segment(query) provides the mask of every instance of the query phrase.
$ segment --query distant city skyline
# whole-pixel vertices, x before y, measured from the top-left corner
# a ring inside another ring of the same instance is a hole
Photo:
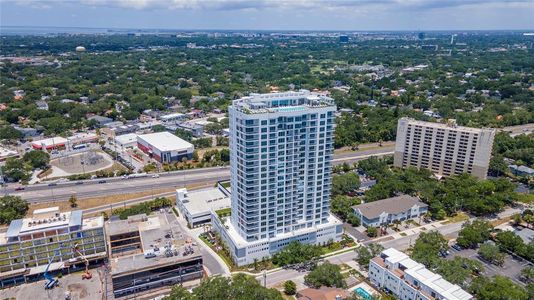
[[[534,0],[342,0],[336,1],[314,0],[294,0],[290,1],[268,0],[215,0],[203,1],[181,0],[85,0],[75,1],[51,0],[47,1],[27,0],[0,0],[0,26],[113,28],[152,29],[198,30],[349,30],[360,31],[373,30],[383,31],[398,30],[416,31],[445,30],[534,30]]]

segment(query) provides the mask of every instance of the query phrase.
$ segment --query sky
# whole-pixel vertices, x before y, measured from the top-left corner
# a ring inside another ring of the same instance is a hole
[[[534,0],[292,0],[288,1],[276,0],[0,0],[0,33],[3,26],[60,27],[115,28],[249,30],[417,30],[487,30],[534,29]]]

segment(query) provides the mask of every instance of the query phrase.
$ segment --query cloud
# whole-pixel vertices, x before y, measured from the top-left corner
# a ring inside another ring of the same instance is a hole
[[[161,9],[168,10],[247,10],[252,9],[256,10],[271,9],[327,10],[338,9],[347,9],[356,10],[366,8],[378,8],[386,10],[428,10],[450,8],[468,6],[484,6],[488,5],[497,6],[521,6],[532,7],[534,5],[532,0],[285,0],[173,0],[74,0],[0,0],[0,2],[14,1],[23,6],[28,6],[33,8],[46,7],[79,3],[89,6],[100,7],[115,7],[139,10],[157,10]]]

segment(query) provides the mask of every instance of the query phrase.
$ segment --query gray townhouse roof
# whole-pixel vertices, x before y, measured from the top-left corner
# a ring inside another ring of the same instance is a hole
[[[403,195],[394,197],[376,201],[362,204],[351,207],[355,210],[359,210],[363,216],[369,219],[373,219],[378,217],[384,212],[391,214],[397,214],[406,211],[415,205],[417,205],[420,207],[428,207],[428,205],[422,202],[417,198],[412,196],[406,195]]]

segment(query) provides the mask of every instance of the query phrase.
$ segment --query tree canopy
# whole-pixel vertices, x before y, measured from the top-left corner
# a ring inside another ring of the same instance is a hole
[[[305,276],[305,282],[308,286],[316,288],[320,288],[322,286],[330,287],[345,288],[346,284],[342,275],[340,267],[337,265],[332,264],[328,262],[322,264],[315,267],[309,274]]]
[[[27,202],[18,196],[11,196],[9,195],[7,196],[0,197],[0,224],[9,224],[12,220],[23,218],[28,210],[29,206]]]
[[[246,300],[253,299],[278,300],[282,300],[283,298],[279,291],[275,289],[269,289],[262,286],[254,277],[240,273],[232,276],[231,278],[216,276],[209,277],[201,282],[199,286],[193,289],[192,293],[189,293],[186,289],[179,285],[173,287],[169,296],[165,297],[166,300],[201,300],[224,299]]]

